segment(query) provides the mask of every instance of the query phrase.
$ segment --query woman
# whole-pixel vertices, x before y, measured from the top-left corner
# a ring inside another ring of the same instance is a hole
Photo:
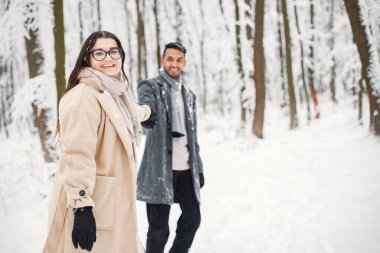
[[[128,252],[132,253],[143,252],[137,231],[135,192],[135,148],[138,144],[141,131],[140,121],[148,120],[150,113],[149,107],[135,104],[127,78],[123,68],[125,57],[120,40],[112,33],[101,31],[91,34],[85,42],[82,48],[70,77],[66,92],[60,102],[57,128],[59,139],[60,154],[59,167],[54,180],[54,186],[51,203],[49,209],[49,226],[48,235],[44,249],[44,253],[57,252],[63,252],[67,253],[88,251],[95,252]]]

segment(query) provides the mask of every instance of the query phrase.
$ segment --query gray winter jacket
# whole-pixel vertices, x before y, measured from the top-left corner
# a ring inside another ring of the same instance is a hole
[[[166,84],[161,76],[151,79],[142,81],[138,86],[138,93],[139,103],[147,105],[156,113],[157,121],[151,129],[147,129],[146,145],[138,174],[137,183],[137,199],[152,204],[170,204],[174,203],[174,197],[172,179],[172,138],[170,122],[171,122],[171,97],[170,86]],[[185,111],[185,127],[187,132],[189,156],[189,163],[192,174],[194,190],[198,203],[200,203],[200,188],[199,173],[203,173],[203,167],[201,159],[199,155],[199,147],[197,139],[196,96],[183,84],[182,93]]]

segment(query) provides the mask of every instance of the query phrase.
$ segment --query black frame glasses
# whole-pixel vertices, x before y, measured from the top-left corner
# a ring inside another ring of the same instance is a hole
[[[124,52],[123,51],[121,48],[112,48],[108,51],[106,51],[102,49],[96,49],[92,50],[89,52],[96,61],[100,61],[104,60],[107,56],[107,53],[113,60],[117,60],[123,57]],[[99,54],[96,54],[97,53]]]

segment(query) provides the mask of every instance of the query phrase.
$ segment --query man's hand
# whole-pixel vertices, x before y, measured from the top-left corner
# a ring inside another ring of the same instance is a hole
[[[78,248],[78,244],[84,250],[91,251],[93,247],[94,242],[96,242],[96,225],[92,210],[92,207],[82,207],[84,208],[79,208],[74,211],[74,224],[72,234],[72,240],[75,248]]]
[[[157,121],[157,116],[155,110],[153,108],[149,108],[151,109],[151,113],[150,117],[146,120],[142,122],[141,121],[141,125],[145,128],[152,129],[156,123]]]
[[[204,185],[204,177],[203,173],[199,173],[200,188],[202,188]]]

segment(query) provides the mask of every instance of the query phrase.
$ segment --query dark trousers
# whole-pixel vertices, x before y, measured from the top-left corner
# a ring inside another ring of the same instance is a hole
[[[171,249],[170,249],[169,253],[183,253],[188,252],[201,221],[200,208],[194,194],[192,178],[190,169],[185,171],[173,171],[173,185],[175,202],[179,204],[182,212],[180,217],[177,222],[176,236]],[[146,204],[149,227],[147,237],[146,253],[163,253],[169,236],[169,217],[171,205],[163,204]]]

